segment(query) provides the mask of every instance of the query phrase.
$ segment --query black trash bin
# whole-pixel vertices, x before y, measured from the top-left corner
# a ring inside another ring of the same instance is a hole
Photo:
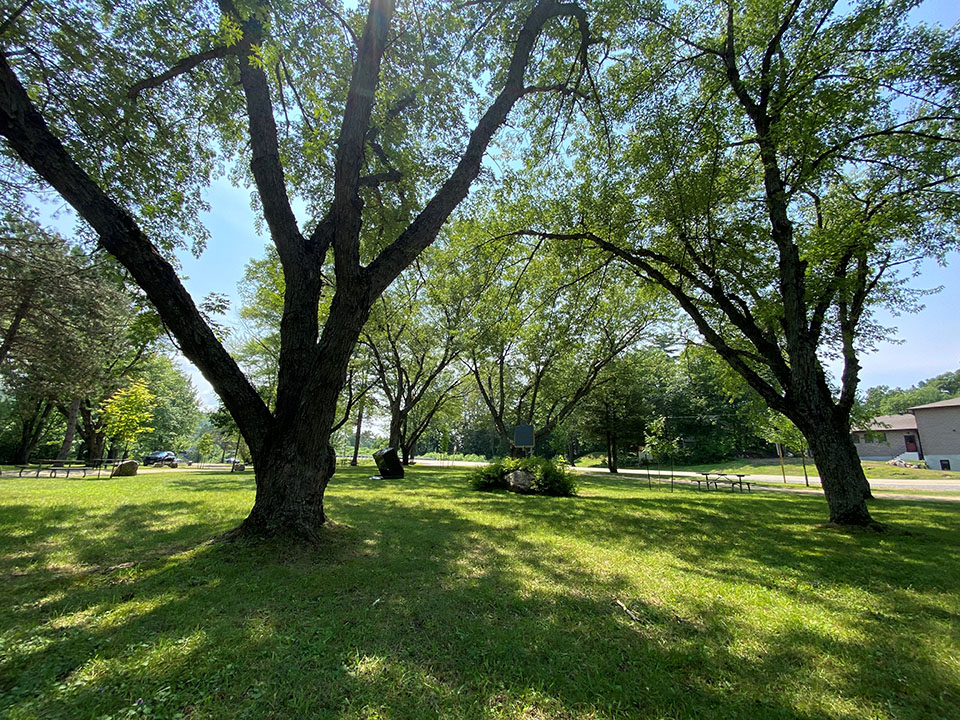
[[[371,479],[399,479],[404,477],[404,470],[395,448],[386,448],[373,453],[372,457],[374,458],[380,474],[376,476],[372,476]]]

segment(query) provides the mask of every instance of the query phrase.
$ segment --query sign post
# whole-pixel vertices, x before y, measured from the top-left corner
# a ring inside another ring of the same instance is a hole
[[[517,448],[529,449],[531,454],[535,445],[534,425],[519,425],[515,426],[514,437],[514,446]]]

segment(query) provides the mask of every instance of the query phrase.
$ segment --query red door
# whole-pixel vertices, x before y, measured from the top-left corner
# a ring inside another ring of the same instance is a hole
[[[911,435],[906,435],[904,438],[906,452],[917,452],[917,446],[915,436]]]

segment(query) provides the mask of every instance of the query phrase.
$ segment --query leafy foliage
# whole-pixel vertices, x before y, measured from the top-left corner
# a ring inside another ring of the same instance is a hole
[[[960,396],[960,369],[924,380],[911,387],[905,389],[880,386],[868,388],[863,404],[863,412],[867,419],[879,415],[887,415],[901,413],[912,407],[939,401]]]
[[[154,428],[146,425],[153,417],[153,410],[156,405],[156,399],[143,381],[135,381],[126,388],[117,391],[113,396],[103,403],[103,415],[105,432],[109,438],[125,445],[135,442],[141,434],[153,432]]]

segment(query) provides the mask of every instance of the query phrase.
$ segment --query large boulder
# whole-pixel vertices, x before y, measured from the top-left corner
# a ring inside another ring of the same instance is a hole
[[[520,493],[530,493],[534,491],[534,475],[526,470],[516,470],[507,474],[505,478],[509,491]]]
[[[112,477],[121,476],[136,476],[139,466],[139,462],[135,460],[126,460],[117,464],[114,468],[111,474]]]

